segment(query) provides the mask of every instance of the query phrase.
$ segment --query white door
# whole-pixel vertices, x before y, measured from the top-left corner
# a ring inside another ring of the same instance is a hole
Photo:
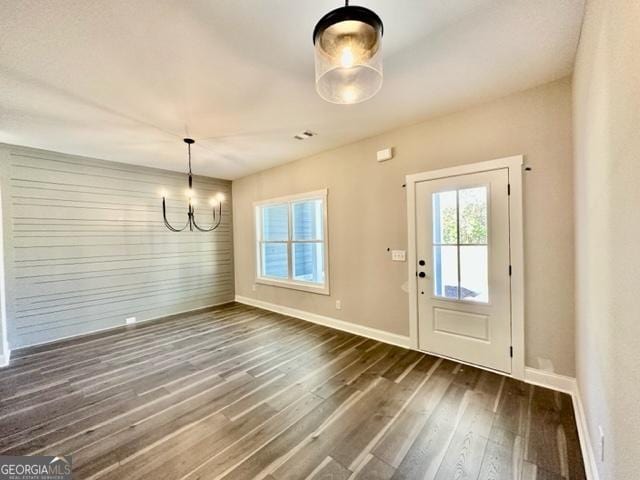
[[[416,241],[418,317],[418,333],[419,349],[505,372],[511,373],[511,327],[508,169],[501,169],[424,181],[416,184]]]

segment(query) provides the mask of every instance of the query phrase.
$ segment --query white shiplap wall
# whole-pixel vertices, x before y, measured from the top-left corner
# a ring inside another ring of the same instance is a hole
[[[186,222],[186,175],[172,172],[0,144],[3,227],[4,231],[8,336],[12,349],[125,324],[125,318],[135,316],[139,321],[234,300],[231,182],[203,177],[194,178],[198,204],[196,211],[201,224],[208,224],[210,216],[209,198],[219,192],[226,194],[222,225],[212,233],[171,233],[163,226],[160,191],[168,191],[168,209],[170,220],[176,225]]]

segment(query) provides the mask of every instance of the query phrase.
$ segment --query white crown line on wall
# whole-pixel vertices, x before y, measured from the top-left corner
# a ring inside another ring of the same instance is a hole
[[[586,418],[577,383],[575,378],[526,366],[524,381],[530,384],[547,388],[565,393],[571,396],[574,410],[580,444],[585,466],[586,480],[599,480],[598,473],[596,466],[594,452],[588,431]],[[239,303],[274,312],[314,323],[404,348],[411,349],[410,337],[400,335],[338,319],[242,296],[236,295],[234,300]]]

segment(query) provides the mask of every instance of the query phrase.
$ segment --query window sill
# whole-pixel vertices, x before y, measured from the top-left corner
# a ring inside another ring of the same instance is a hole
[[[289,281],[261,278],[256,278],[254,283],[259,284],[266,285],[296,290],[323,295],[330,295],[329,286],[327,285],[317,285]]]

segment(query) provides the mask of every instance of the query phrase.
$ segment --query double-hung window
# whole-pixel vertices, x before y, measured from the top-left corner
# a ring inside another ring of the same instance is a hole
[[[327,234],[327,190],[313,192],[255,203],[255,208],[257,267],[256,282],[325,294],[329,292]]]

